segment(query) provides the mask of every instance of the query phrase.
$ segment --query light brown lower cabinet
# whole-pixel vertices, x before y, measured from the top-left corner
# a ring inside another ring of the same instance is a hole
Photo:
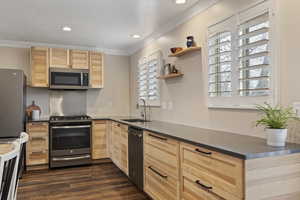
[[[107,146],[106,129],[106,121],[104,120],[94,120],[92,124],[92,159],[99,159],[108,158]]]
[[[40,165],[44,165],[48,164],[49,160],[48,154],[49,150],[49,144],[48,146],[49,141],[48,130],[48,123],[39,122],[35,122],[33,123],[27,123],[26,126],[26,132],[27,132],[29,136],[29,140],[27,144],[26,145],[26,165],[29,166]]]
[[[144,134],[144,189],[146,193],[156,200],[178,200],[180,192],[179,165],[179,143],[175,140],[152,133],[145,131]]]
[[[128,175],[128,126],[117,122],[112,122],[112,148],[112,156],[111,158],[114,163],[126,174]]]
[[[221,153],[196,146],[182,143],[180,145],[181,173],[181,188],[182,200],[197,199],[215,199],[238,200],[244,199],[244,161],[235,157],[229,156]]]
[[[106,122],[106,139],[107,153],[109,158],[113,157],[112,156],[112,121],[108,120]]]
[[[121,128],[120,141],[120,167],[123,172],[128,175],[129,174],[128,167],[128,126],[123,124],[121,124]]]

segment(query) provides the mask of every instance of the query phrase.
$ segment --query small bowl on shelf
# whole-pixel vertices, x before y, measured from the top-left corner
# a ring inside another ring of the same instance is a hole
[[[170,49],[171,53],[174,54],[179,52],[183,50],[183,48],[179,47],[174,47]]]

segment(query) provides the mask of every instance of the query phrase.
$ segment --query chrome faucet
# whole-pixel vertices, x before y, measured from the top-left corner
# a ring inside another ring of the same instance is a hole
[[[144,99],[140,99],[143,103],[144,108],[144,112],[141,112],[141,115],[146,123],[147,120],[147,116],[146,109],[146,101]]]

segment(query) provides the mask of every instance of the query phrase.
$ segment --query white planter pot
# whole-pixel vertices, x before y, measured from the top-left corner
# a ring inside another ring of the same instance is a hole
[[[267,143],[268,145],[277,147],[281,147],[285,146],[287,137],[287,129],[266,129],[267,137]]]

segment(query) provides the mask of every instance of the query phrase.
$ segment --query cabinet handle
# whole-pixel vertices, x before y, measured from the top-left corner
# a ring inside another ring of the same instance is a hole
[[[45,151],[38,151],[36,152],[31,152],[32,155],[36,155],[45,154],[47,152]]]
[[[44,137],[33,137],[31,138],[32,142],[34,140],[46,140],[46,138]]]
[[[166,138],[160,137],[155,135],[149,134],[147,134],[151,137],[155,138],[165,141],[169,140]]]
[[[120,124],[117,124],[118,127],[120,127]]]
[[[212,152],[207,152],[199,150],[201,149],[196,148],[195,151],[202,154],[207,155],[212,155]]]
[[[169,177],[166,175],[161,174],[161,173],[154,169],[150,166],[148,168],[161,177],[166,179],[167,178]]]
[[[203,184],[198,180],[196,180],[195,183],[199,185],[201,187],[207,190],[210,190],[214,188],[212,187],[210,187]]]

